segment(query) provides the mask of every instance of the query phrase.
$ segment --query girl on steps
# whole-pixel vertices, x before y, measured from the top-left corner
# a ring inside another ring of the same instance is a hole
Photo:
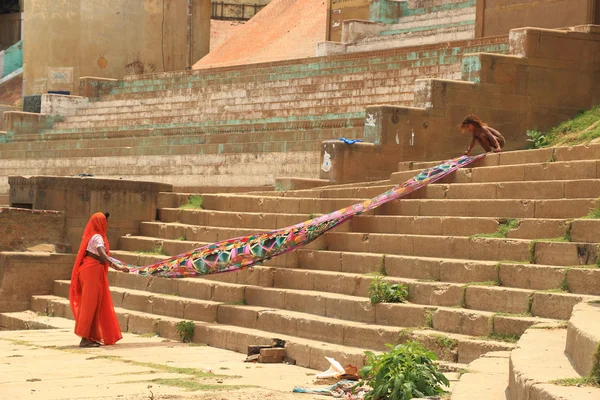
[[[500,132],[488,126],[484,123],[475,115],[468,115],[463,121],[460,127],[464,131],[469,131],[472,135],[472,140],[468,148],[464,154],[469,156],[476,142],[480,144],[486,152],[494,151],[495,152],[500,152],[505,145],[505,139]]]

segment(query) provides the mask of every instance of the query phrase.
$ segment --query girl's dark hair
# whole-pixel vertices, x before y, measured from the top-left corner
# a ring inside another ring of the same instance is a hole
[[[110,218],[110,213],[108,212],[104,212],[104,214],[107,220],[108,220],[109,216]]]
[[[473,114],[466,116],[460,126],[460,127],[465,129],[466,125],[471,124],[480,129],[486,126],[487,126],[480,118]]]

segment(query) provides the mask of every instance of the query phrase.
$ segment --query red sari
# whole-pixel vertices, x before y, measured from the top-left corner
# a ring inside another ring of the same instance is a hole
[[[109,245],[106,235],[108,222],[104,214],[96,213],[90,219],[85,229],[72,273],[70,288],[70,305],[76,322],[75,329],[75,334],[86,339],[107,345],[112,345],[122,338],[121,332],[115,312],[107,279],[108,265],[102,263],[91,257],[86,257],[86,251],[89,240],[96,234],[101,235],[105,243],[107,255],[110,255]]]

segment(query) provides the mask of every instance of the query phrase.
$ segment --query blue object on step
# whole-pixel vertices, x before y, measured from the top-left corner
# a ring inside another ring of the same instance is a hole
[[[342,141],[347,144],[351,145],[357,143],[362,142],[362,140],[358,139],[351,139],[341,138],[338,140]]]

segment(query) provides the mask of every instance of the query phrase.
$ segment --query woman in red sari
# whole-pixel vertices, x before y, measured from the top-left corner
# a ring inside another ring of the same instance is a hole
[[[75,329],[75,334],[81,337],[80,347],[97,347],[101,345],[112,345],[122,338],[121,332],[115,312],[107,279],[107,274],[109,266],[121,272],[128,272],[127,268],[119,266],[111,261],[109,243],[106,236],[108,214],[96,213],[90,219],[84,231],[81,243],[73,269],[70,288],[70,305],[76,322]]]

